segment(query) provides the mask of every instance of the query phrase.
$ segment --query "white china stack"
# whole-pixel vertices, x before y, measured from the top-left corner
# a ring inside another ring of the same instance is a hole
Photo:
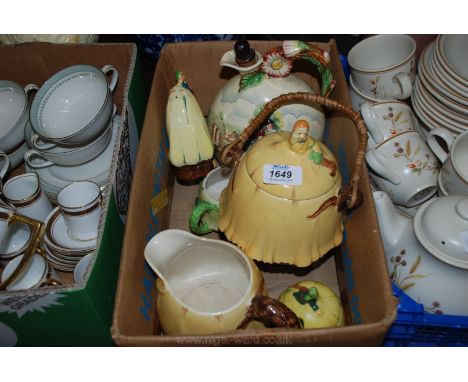
[[[25,132],[26,139],[31,149],[24,154],[26,172],[36,172],[41,180],[41,186],[53,202],[62,188],[75,181],[91,180],[103,187],[107,180],[111,164],[112,150],[116,137],[116,106],[113,102],[112,95],[118,81],[118,72],[113,66],[107,65],[100,69],[87,65],[76,65],[64,69],[50,77],[39,89],[31,105],[30,116],[30,124],[26,125]]]
[[[0,80],[0,174],[0,178],[3,179],[7,172],[19,166],[23,161],[23,155],[28,149],[25,139],[25,127],[29,120],[29,112],[30,108],[29,101],[29,94],[37,89],[37,85],[29,84],[24,87],[12,81],[4,80]]]
[[[95,250],[98,233],[98,227],[102,211],[100,206],[101,200],[101,192],[99,186],[92,182],[84,181],[82,182],[75,182],[64,188],[59,194],[57,199],[58,205],[49,215],[46,219],[43,246],[48,261],[55,269],[66,272],[72,272],[81,259]]]
[[[414,110],[419,119],[421,132],[426,138],[431,130],[442,127],[449,130],[454,137],[468,129],[468,57],[467,53],[468,41],[468,35],[439,35],[437,39],[426,47],[419,62],[418,73],[411,99]]]

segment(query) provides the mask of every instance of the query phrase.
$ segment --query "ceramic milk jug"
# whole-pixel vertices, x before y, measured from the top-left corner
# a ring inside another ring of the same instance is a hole
[[[224,146],[236,140],[248,124],[262,109],[264,105],[272,99],[282,94],[294,92],[305,92],[314,93],[313,89],[304,81],[297,76],[290,73],[295,59],[304,59],[316,65],[321,76],[322,86],[322,95],[326,96],[330,94],[335,84],[330,70],[327,66],[331,60],[328,52],[307,43],[299,41],[284,41],[282,46],[271,49],[262,57],[260,53],[251,48],[247,41],[240,41],[235,44],[235,49],[224,54],[219,65],[235,69],[240,73],[233,77],[219,92],[212,103],[207,119],[213,142],[217,150],[221,150]],[[326,119],[319,105],[286,105],[273,112],[269,117],[250,138],[251,143],[260,137],[276,131],[291,131],[294,123],[297,119],[303,119],[307,121],[310,127],[309,133],[313,138],[322,139]]]
[[[414,219],[401,214],[394,206],[388,195],[381,191],[375,191],[373,195],[389,272],[391,280],[410,297],[417,302],[424,305],[425,311],[438,314],[468,315],[468,300],[465,295],[468,288],[468,197],[458,196],[453,195],[434,198],[424,203],[417,211]]]
[[[228,239],[242,248],[250,258],[269,263],[285,263],[303,267],[313,263],[342,241],[343,222],[341,212],[345,207],[352,208],[359,204],[358,189],[361,168],[367,141],[367,135],[365,125],[359,114],[335,101],[308,93],[292,93],[275,98],[269,102],[258,116],[254,119],[237,140],[223,149],[220,158],[225,164],[238,161],[235,166],[228,185],[221,194],[220,204],[219,228]],[[278,132],[270,134],[253,144],[241,158],[242,148],[248,137],[271,113],[286,103],[319,104],[342,112],[353,120],[358,128],[360,144],[358,153],[352,170],[350,186],[343,186],[340,172],[332,152],[320,141],[308,135],[308,122],[300,119],[294,123],[292,132]]]
[[[257,321],[268,327],[279,327],[300,328],[300,322],[294,313],[281,302],[265,296],[266,291],[262,275],[254,262],[235,246],[224,241],[201,238],[182,230],[170,229],[156,234],[148,243],[144,252],[145,259],[158,276],[156,287],[158,292],[157,301],[157,310],[159,323],[165,335],[187,335],[208,334],[246,328],[251,321]]]

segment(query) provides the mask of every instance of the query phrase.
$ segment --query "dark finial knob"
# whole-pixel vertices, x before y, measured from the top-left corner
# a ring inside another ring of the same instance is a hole
[[[255,58],[255,50],[251,48],[249,42],[246,40],[241,40],[237,41],[234,47],[236,62],[241,63],[247,63],[251,61]]]

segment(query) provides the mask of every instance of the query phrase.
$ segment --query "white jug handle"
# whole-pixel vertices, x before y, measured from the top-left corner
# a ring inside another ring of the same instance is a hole
[[[3,152],[0,152],[0,159],[3,159],[3,162],[2,167],[0,171],[0,179],[3,179],[9,169],[10,165],[10,163],[9,158],[7,154]]]
[[[24,160],[27,164],[29,166],[33,168],[41,168],[48,167],[55,164],[51,162],[44,158],[42,154],[36,150],[32,149],[29,149],[24,155]],[[31,157],[35,156],[43,160],[42,162],[36,163],[38,162],[33,162],[31,158],[33,158]]]
[[[113,66],[109,65],[106,65],[100,70],[107,76],[109,72],[112,72],[112,75],[111,80],[109,84],[109,88],[111,92],[113,92],[117,83],[118,77],[118,71]]]
[[[42,143],[37,140],[41,138],[37,133],[33,133],[31,136],[31,142],[34,147],[35,148],[39,150],[47,150],[57,146],[55,145],[57,144],[50,142],[44,142]]]
[[[412,91],[413,87],[412,82],[411,75],[407,73],[402,72],[398,72],[393,78],[393,81],[399,84],[399,94],[395,94],[395,98],[401,99],[405,99],[411,96]]]
[[[398,185],[401,183],[401,179],[399,175],[394,172],[386,167],[386,161],[381,155],[377,153],[375,149],[369,149],[366,153],[366,161],[370,168],[375,172],[381,177],[387,180],[396,185]]]
[[[360,106],[360,111],[362,116],[364,120],[368,131],[371,136],[376,143],[380,143],[385,139],[379,128],[377,123],[378,117],[371,103],[367,102],[363,102]]]
[[[445,128],[437,127],[439,128],[432,129],[429,133],[427,137],[427,144],[443,164],[445,162],[448,156],[448,152],[446,152],[440,144],[435,137],[440,137],[446,144],[449,152],[451,148],[455,139],[451,133]]]

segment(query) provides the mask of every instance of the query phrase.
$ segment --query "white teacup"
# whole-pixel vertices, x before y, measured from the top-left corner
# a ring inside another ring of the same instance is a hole
[[[355,111],[359,112],[361,104],[366,103],[374,104],[375,103],[379,102],[379,100],[371,98],[366,96],[356,88],[353,81],[352,76],[350,76],[349,79],[349,94],[351,99],[352,107]]]
[[[31,105],[30,119],[33,131],[46,140],[63,145],[80,145],[88,143],[98,136],[108,126],[113,110],[112,93],[117,83],[118,73],[114,67],[107,65],[100,70],[90,65],[75,65],[62,70],[47,80],[40,88]],[[106,75],[111,72],[112,77],[109,84]]]
[[[366,161],[371,171],[370,175],[377,188],[388,193],[394,203],[407,207],[411,207],[419,204],[428,199],[437,192],[437,181],[439,169],[437,160],[426,144],[420,133],[413,131],[407,131],[385,141],[374,148],[369,149],[366,154]]]
[[[39,179],[36,173],[26,173],[12,178],[5,183],[3,187],[3,194],[8,203],[9,203],[16,207],[18,213],[36,220],[44,222],[46,218],[53,208],[46,195],[41,189]]]
[[[410,107],[405,103],[397,101],[384,101],[373,104],[366,102],[361,104],[360,111],[366,125],[369,134],[368,147],[371,148],[396,135],[406,131],[417,131],[417,123]]]
[[[440,183],[439,187],[448,195],[463,195],[468,196],[468,130],[461,134],[456,138],[447,129],[441,128],[436,128],[431,130],[427,138],[427,142],[430,147],[443,164],[440,176]],[[439,142],[435,137],[442,138],[450,152],[446,152]]]
[[[82,164],[92,160],[102,153],[109,144],[112,137],[112,130],[113,124],[111,120],[108,126],[102,134],[94,140],[87,144],[76,147],[67,147],[54,144],[48,148],[43,150],[29,149],[24,155],[24,160],[30,168],[39,168],[48,167],[56,164],[64,166],[74,166]],[[34,140],[32,145],[36,145],[38,141]]]
[[[98,227],[102,211],[100,203],[101,201],[101,191],[99,185],[90,181],[81,181],[72,183],[60,191],[57,197],[57,202],[67,226],[69,235],[74,239],[84,241],[93,239],[97,237]]]
[[[27,290],[47,286],[56,286],[61,284],[59,276],[48,264],[44,257],[38,254],[34,254],[31,259],[22,272],[11,284],[6,287],[7,291]],[[19,265],[24,255],[21,255],[16,257],[7,264],[1,276],[1,283],[5,282],[13,273]]]
[[[350,51],[348,55],[348,61],[355,86],[367,96],[378,99],[394,100],[395,99],[406,99],[412,94],[412,83],[415,71],[415,61],[416,43],[413,38],[407,35],[376,35],[363,40],[354,46]]]
[[[24,88],[15,82],[9,81],[0,81],[0,151],[10,152],[17,148],[24,139],[24,132],[25,126],[29,119],[29,110],[28,95],[31,91],[39,89],[33,84],[27,84]]]

